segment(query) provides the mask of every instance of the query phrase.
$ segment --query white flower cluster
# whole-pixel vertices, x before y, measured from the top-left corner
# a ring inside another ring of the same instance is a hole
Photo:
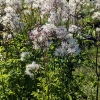
[[[96,29],[96,32],[100,32],[100,28],[98,26]]]
[[[32,71],[40,68],[41,66],[41,65],[36,63],[36,62],[33,61],[32,63],[27,65],[26,67],[25,74],[29,75],[32,79],[34,76],[33,72]]]
[[[100,20],[100,11],[96,11],[98,12],[94,12],[94,14],[92,16],[93,20],[94,19]]]
[[[8,34],[7,32],[3,32],[3,38],[4,40],[8,40],[12,38],[12,34]]]
[[[68,33],[67,28],[61,25],[62,21],[68,20],[70,14],[69,14],[70,12],[68,4],[66,1],[66,0],[46,0],[43,2],[38,3],[40,4],[39,6],[42,14],[46,14],[49,15],[48,19],[48,23],[44,24],[46,25],[40,26],[40,25],[34,29],[29,32],[28,32],[30,40],[32,40],[33,44],[33,48],[35,49],[39,49],[40,47],[44,47],[45,50],[48,50],[49,49],[51,44],[54,43],[53,39],[56,38],[54,39],[59,39],[61,42],[61,46],[58,47],[55,51],[55,55],[58,56],[63,56],[69,54],[78,54],[80,51],[79,47],[76,40],[75,39],[74,40],[72,35]],[[78,27],[74,25],[70,25],[69,29],[70,33],[77,32],[78,28]],[[44,1],[42,0],[37,0],[40,1]]]
[[[3,6],[7,5],[6,4],[4,0],[0,0],[0,22],[1,24],[1,20],[3,13],[4,15],[4,11]]]
[[[21,56],[20,60],[23,61],[30,56],[31,53],[29,52],[22,52],[20,56]]]
[[[64,42],[65,41],[61,42],[61,45],[57,48],[56,48],[55,52],[55,56],[65,56],[69,54],[72,54],[70,55],[74,54],[78,55],[80,52],[79,46],[80,45],[76,44],[76,40],[74,39],[68,39],[68,40]]]
[[[6,6],[10,6],[11,7],[15,10],[22,8],[22,0],[6,0]]]
[[[69,7],[71,11],[71,13],[70,14],[74,16],[75,14],[76,13],[80,11],[81,9],[81,4],[84,4],[84,0],[69,0]]]
[[[43,49],[47,49],[46,50],[50,48],[50,46],[53,42],[53,39],[56,38],[60,39],[62,42],[61,41],[61,46],[60,46],[56,49],[55,53],[56,57],[57,55],[59,56],[63,56],[69,54],[75,54],[73,53],[77,54],[81,51],[80,50],[76,40],[73,38],[73,35],[68,33],[66,28],[63,26],[57,26],[59,27],[52,25],[54,24],[47,24],[42,26],[40,31],[36,29],[31,31],[31,32],[28,33],[31,40],[32,40],[33,44],[33,48],[35,49],[39,49],[41,46],[45,48]]]
[[[95,0],[96,3],[100,3],[100,0]]]
[[[95,3],[95,8],[98,10],[100,10],[100,3]]]
[[[71,24],[70,26],[69,24],[69,32],[71,33],[75,33],[81,28],[75,25]]]
[[[0,23],[4,25],[3,26],[7,29],[6,30],[8,29],[9,31],[9,29],[13,32],[18,32],[20,29],[21,28],[23,27],[21,22],[20,21],[20,13],[19,15],[17,11],[19,11],[17,10],[21,8],[22,1],[20,0],[15,1],[17,0],[6,0],[5,3],[6,5],[4,9],[5,14],[3,14],[0,20]]]
[[[28,13],[32,11],[29,11],[35,8],[38,8],[39,6],[39,4],[40,6],[42,1],[44,2],[44,0],[28,0],[24,0],[24,7],[29,9],[24,10],[24,12]]]
[[[31,9],[38,8],[39,8],[39,9],[41,12],[41,16],[44,15],[48,15],[49,17],[48,22],[53,23],[59,24],[61,21],[59,20],[66,21],[67,21],[69,17],[69,15],[73,14],[72,10],[71,12],[71,7],[70,6],[66,0],[25,0],[24,3],[25,1],[25,6],[28,6],[30,8],[31,6]],[[72,17],[71,15],[70,17]]]
[[[48,49],[52,42],[52,39],[51,42],[49,38],[53,35],[54,30],[55,31],[56,28],[57,27],[52,24],[45,24],[47,25],[43,25],[42,27],[37,28],[33,30],[30,31],[32,32],[28,32],[29,36],[29,37],[32,41],[33,43],[33,47],[34,49],[38,49],[42,46],[43,47],[45,47],[45,49]]]
[[[53,40],[51,39],[56,38],[64,40],[67,39],[67,33],[68,35],[67,29],[63,26],[58,26],[58,27],[53,24],[47,24],[47,23],[41,27],[40,26],[40,30],[37,28],[33,30],[30,30],[32,31],[27,34],[29,34],[29,38],[32,40],[33,44],[33,48],[35,49],[39,49],[41,46],[45,48],[45,49],[49,49],[50,46],[53,42]]]
[[[6,5],[6,1],[4,0],[0,0],[0,6],[2,6]]]

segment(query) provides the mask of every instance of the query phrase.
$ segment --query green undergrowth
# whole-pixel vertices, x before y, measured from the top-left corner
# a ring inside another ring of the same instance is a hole
[[[100,93],[100,81],[97,83],[96,71],[95,66],[95,62],[96,52],[96,48],[92,47],[89,51],[88,48],[84,54],[88,55],[86,56],[88,57],[84,59],[86,60],[82,59],[84,60],[80,62],[82,62],[81,66],[80,66],[76,68],[75,69],[74,75],[78,78],[77,79],[79,86],[84,93],[86,95],[81,99],[78,100],[95,100],[96,98],[96,87],[98,83],[99,85],[99,95]],[[100,66],[100,49],[99,47],[98,54],[98,66]],[[98,69],[100,73],[100,68],[98,68]],[[99,96],[99,100],[100,100],[100,94]]]

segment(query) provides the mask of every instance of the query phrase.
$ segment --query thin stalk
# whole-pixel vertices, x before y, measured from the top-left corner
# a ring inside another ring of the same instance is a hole
[[[46,100],[50,100],[49,95],[50,95],[49,92],[49,73],[48,75],[49,71],[48,73],[48,66],[47,68],[48,64],[47,66],[48,60],[46,55],[46,51],[42,51],[44,52],[44,67],[46,80],[47,88],[48,88],[47,91],[48,89],[47,93],[47,97],[48,99]]]
[[[96,71],[97,81],[96,94],[96,100],[98,100],[98,98],[99,90],[98,92],[99,88],[98,84],[99,80],[98,69],[98,45],[96,48]]]
[[[31,5],[31,11],[30,22],[31,27],[32,25],[32,21],[33,23],[32,18],[33,20],[33,16],[32,13],[33,15],[32,11],[33,12],[32,8],[33,2]]]
[[[4,79],[2,77],[2,87],[4,95],[5,95],[5,88],[4,83]],[[2,71],[1,74],[2,76]]]

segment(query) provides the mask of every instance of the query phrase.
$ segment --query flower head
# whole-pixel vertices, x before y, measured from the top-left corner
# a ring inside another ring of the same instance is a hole
[[[28,57],[29,57],[30,53],[31,52],[22,52],[20,56],[21,56],[20,60],[23,61]]]
[[[42,66],[41,65],[36,63],[36,62],[33,61],[32,63],[27,65],[26,67],[25,74],[29,75],[31,78],[35,76],[34,75],[31,71],[37,69],[38,69]]]
[[[98,12],[94,12],[94,14],[92,16],[93,20],[94,19],[100,20],[100,11],[96,11]]]

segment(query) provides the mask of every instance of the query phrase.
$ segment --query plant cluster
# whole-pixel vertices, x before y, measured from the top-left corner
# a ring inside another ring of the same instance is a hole
[[[98,59],[98,49],[100,45],[100,33],[99,35],[100,30],[99,26],[100,20],[100,14],[99,10],[100,6],[96,3],[93,5],[92,3],[83,1],[81,2],[74,0],[69,1],[63,0],[7,0],[0,0],[0,99],[3,100],[76,100],[87,99],[88,97],[85,92],[80,89],[82,80],[83,82],[83,77],[75,75],[73,73],[77,67],[81,66],[85,66],[93,61],[87,57],[85,50],[90,48],[94,46],[97,48],[96,55],[96,67],[97,85],[96,100],[98,100],[99,75]],[[90,65],[94,67],[94,63]]]

